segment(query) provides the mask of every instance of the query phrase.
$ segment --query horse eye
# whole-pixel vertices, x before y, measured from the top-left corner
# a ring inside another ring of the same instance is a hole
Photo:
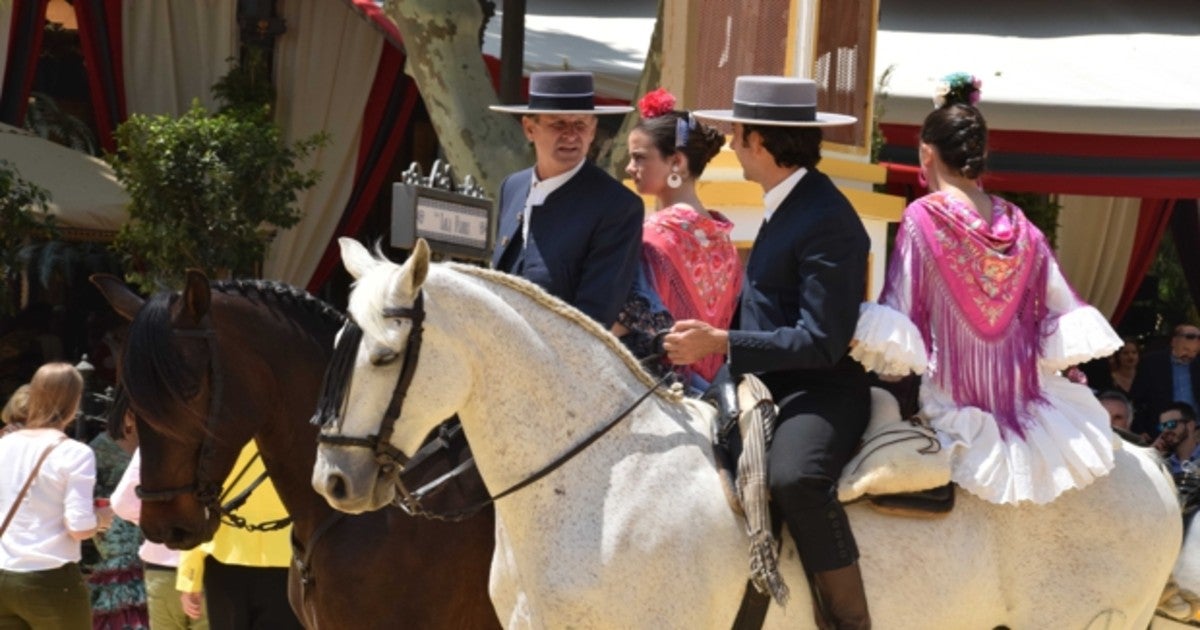
[[[398,353],[389,349],[383,349],[383,350],[372,352],[370,358],[370,362],[375,366],[383,366],[394,362],[398,359],[399,355]]]

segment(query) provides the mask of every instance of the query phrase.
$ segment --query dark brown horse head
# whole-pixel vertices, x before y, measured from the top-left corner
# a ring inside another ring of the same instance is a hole
[[[117,313],[130,322],[118,355],[119,380],[129,396],[130,408],[137,417],[142,464],[142,476],[139,494],[143,500],[140,524],[148,539],[176,548],[190,548],[211,538],[219,523],[219,512],[215,509],[220,487],[234,460],[215,445],[215,440],[236,438],[216,435],[214,417],[219,412],[214,405],[220,394],[218,381],[214,381],[216,336],[211,317],[212,295],[207,278],[199,271],[189,271],[183,292],[160,292],[144,301],[115,276],[97,275],[91,279]]]
[[[312,490],[311,481],[318,428],[309,422],[343,317],[326,304],[293,287],[266,281],[209,282],[195,273],[182,292],[159,294],[143,301],[114,276],[92,278],[116,311],[130,322],[119,350],[120,378],[138,418],[144,491],[181,489],[206,478],[226,480],[242,445],[253,437],[276,490],[294,520],[292,534],[300,552],[291,568],[291,603],[308,627],[344,627],[349,619],[366,630],[394,628],[401,619],[405,626],[436,630],[495,629],[499,626],[486,589],[495,535],[491,508],[464,522],[444,522],[411,517],[396,508],[332,520],[329,504]],[[143,503],[141,524],[148,537],[178,548],[196,544],[211,536],[217,517],[193,491]],[[211,346],[203,330],[214,330]],[[202,458],[207,439],[212,454]]]

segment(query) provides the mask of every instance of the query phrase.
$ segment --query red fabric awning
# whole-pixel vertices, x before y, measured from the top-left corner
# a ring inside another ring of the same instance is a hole
[[[1200,138],[1174,138],[1119,136],[999,130],[990,130],[989,135],[989,165],[984,177],[987,188],[1003,191],[1153,198],[1200,198]],[[916,150],[920,129],[914,125],[884,124],[880,126],[885,138],[884,163],[888,170],[888,183],[917,186]]]

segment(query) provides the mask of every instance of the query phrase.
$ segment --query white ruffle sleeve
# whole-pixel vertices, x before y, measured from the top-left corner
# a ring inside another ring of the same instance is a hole
[[[904,314],[888,306],[869,302],[862,304],[850,355],[868,370],[883,376],[904,376],[910,373],[923,374],[927,364],[926,348],[919,330]]]
[[[1047,307],[1051,315],[1053,328],[1044,343],[1040,366],[1045,372],[1057,372],[1090,360],[1109,356],[1121,348],[1122,342],[1105,317],[1095,308],[1079,300],[1063,276],[1057,263],[1052,261],[1049,271],[1046,297]]]

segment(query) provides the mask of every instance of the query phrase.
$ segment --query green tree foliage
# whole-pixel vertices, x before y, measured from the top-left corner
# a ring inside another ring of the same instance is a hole
[[[298,193],[315,185],[319,172],[297,170],[296,163],[326,141],[322,134],[287,145],[279,128],[267,120],[262,110],[231,108],[215,115],[196,102],[191,109],[180,117],[133,115],[115,131],[119,151],[109,158],[118,177],[130,195],[130,220],[119,232],[113,246],[126,259],[127,279],[147,291],[179,286],[187,268],[199,268],[212,277],[254,273],[276,229],[290,227],[301,219],[296,203]]]
[[[52,216],[46,213],[49,199],[48,193],[33,183],[22,178],[14,165],[7,161],[0,159],[0,314],[10,313],[14,310],[11,279],[20,267],[20,252],[23,246],[34,240],[41,240],[58,237]]]
[[[1131,313],[1136,309],[1148,310],[1154,314],[1154,319],[1141,318],[1147,325],[1144,330],[1136,330],[1137,334],[1148,335],[1155,334],[1170,335],[1177,324],[1186,323],[1200,324],[1200,316],[1192,299],[1179,257],[1175,240],[1172,233],[1168,230],[1163,239],[1147,274],[1147,279],[1156,290],[1145,295],[1145,299],[1134,302]],[[1134,322],[1140,321],[1135,317]]]

